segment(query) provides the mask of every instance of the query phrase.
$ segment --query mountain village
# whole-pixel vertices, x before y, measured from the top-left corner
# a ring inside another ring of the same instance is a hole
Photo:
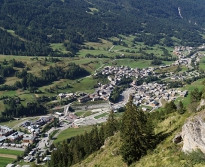
[[[48,161],[50,157],[45,155],[46,150],[45,147],[45,142],[48,148],[53,142],[49,140],[49,136],[55,128],[51,128],[44,137],[41,137],[41,129],[47,124],[51,122],[57,117],[61,126],[58,128],[60,132],[67,128],[91,125],[106,122],[110,110],[117,112],[119,108],[124,107],[128,100],[131,93],[134,97],[134,104],[142,108],[143,111],[151,112],[162,106],[162,100],[167,101],[173,101],[180,97],[184,97],[188,94],[188,90],[183,90],[179,88],[170,88],[164,83],[159,83],[156,81],[148,83],[144,82],[140,85],[137,84],[138,79],[144,79],[150,76],[154,76],[160,79],[161,74],[157,74],[156,70],[168,68],[171,66],[186,65],[189,69],[193,69],[188,72],[179,73],[167,72],[163,80],[167,79],[177,81],[177,80],[181,81],[188,78],[204,76],[204,73],[194,69],[192,65],[192,59],[196,60],[195,66],[200,59],[204,55],[199,52],[195,53],[189,57],[185,57],[192,51],[192,47],[175,47],[174,54],[178,55],[178,59],[170,65],[165,65],[157,67],[151,67],[142,69],[136,68],[131,68],[127,66],[105,66],[99,74],[107,76],[110,83],[104,85],[98,82],[98,88],[96,88],[95,93],[91,94],[81,93],[78,102],[83,104],[88,101],[104,100],[109,101],[110,94],[115,87],[123,78],[134,78],[132,83],[129,84],[129,88],[126,88],[121,94],[119,102],[115,103],[108,102],[108,104],[99,107],[99,105],[87,106],[85,103],[85,110],[90,109],[93,113],[92,115],[79,118],[73,113],[69,112],[69,106],[64,106],[64,113],[57,112],[52,115],[41,117],[37,120],[33,122],[25,121],[18,126],[21,128],[26,129],[26,133],[12,129],[6,126],[0,126],[0,147],[6,149],[13,149],[24,150],[29,144],[37,143],[37,147],[31,150],[29,154],[23,158],[25,162],[30,162],[34,160],[36,155],[40,153],[40,157],[42,162]],[[76,93],[62,93],[58,94],[59,99],[66,98],[72,98],[77,97]],[[97,117],[103,114],[103,116],[97,119]],[[200,47],[204,49],[204,46]]]

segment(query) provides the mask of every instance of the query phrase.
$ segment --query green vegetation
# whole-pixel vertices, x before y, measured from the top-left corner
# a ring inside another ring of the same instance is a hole
[[[133,97],[130,97],[129,101],[126,105],[126,109],[122,117],[122,126],[120,130],[121,136],[122,146],[121,144],[120,150],[123,160],[128,166],[137,161],[143,156],[147,154],[147,150],[151,148],[153,148],[154,140],[156,140],[152,137],[153,133],[153,127],[149,125],[151,125],[151,119],[149,123],[148,119],[143,111],[138,109],[133,103]]]
[[[93,128],[90,126],[86,126],[88,127],[73,128],[69,128],[63,131],[59,134],[57,138],[54,142],[54,143],[58,143],[71,138],[78,135],[83,134],[86,132],[88,132]]]
[[[117,126],[118,124],[114,117],[114,113],[112,111],[109,116],[108,121],[104,124],[99,125],[101,126],[93,126],[90,132],[84,132],[84,134],[78,135],[70,140],[69,143],[65,141],[61,144],[58,144],[54,146],[57,147],[57,150],[53,150],[51,156],[51,160],[49,164],[49,166],[53,167],[57,165],[62,166],[69,166],[77,163],[87,157],[94,152],[100,149],[100,147],[104,144],[104,140],[109,137],[113,135],[117,130],[119,127]]]
[[[98,119],[103,117],[107,115],[108,115],[108,113],[104,113],[99,115],[94,117],[96,119]]]
[[[59,130],[55,130],[49,135],[49,139],[51,139],[57,134]]]
[[[4,154],[13,155],[17,155],[15,156],[23,154],[23,151],[14,150],[4,149],[0,149],[0,154]]]
[[[0,157],[0,161],[1,159],[0,163],[0,167],[4,167],[8,164],[13,162],[15,159],[11,158],[4,157]]]
[[[23,151],[12,150],[6,149],[0,149],[0,167],[4,167],[8,164],[13,162],[15,160],[17,156],[23,155]]]
[[[24,7],[21,5],[25,2],[22,0],[16,2],[6,1],[1,1],[2,10],[1,17],[3,18],[0,27],[0,33],[1,37],[0,46],[0,54],[12,55],[39,56],[45,56],[74,57],[79,50],[89,50],[91,54],[95,54],[97,49],[102,51],[111,49],[112,45],[117,46],[109,51],[119,54],[129,53],[129,55],[133,55],[138,52],[147,49],[149,54],[153,53],[159,56],[168,56],[165,53],[170,53],[168,48],[166,52],[162,49],[154,49],[160,45],[169,48],[177,44],[189,46],[195,46],[204,43],[203,33],[201,29],[204,24],[204,11],[201,7],[205,3],[200,0],[194,1],[187,0],[182,2],[178,0],[173,4],[171,0],[166,1],[160,0],[155,3],[151,0],[147,0],[146,4],[133,0],[116,1],[112,0],[108,3],[107,1],[94,1],[96,0],[84,1],[77,0],[72,2],[62,0],[59,3],[53,0],[46,0],[39,4],[37,0],[28,0]],[[186,18],[182,20],[176,11],[176,6],[184,6],[181,7]],[[103,43],[103,47],[93,46],[91,45],[97,42]],[[198,24],[189,23],[188,18],[192,18]],[[109,38],[109,42],[102,41]],[[38,18],[34,17],[38,14]],[[54,15],[52,13],[59,13]]]
[[[18,129],[18,126],[16,126],[23,122],[27,120],[30,121],[35,121],[39,118],[37,117],[32,117],[34,118],[31,117],[29,118],[22,118],[18,120],[12,120],[5,122],[1,122],[0,125],[4,125],[10,127],[11,128]]]
[[[95,114],[97,112],[88,111],[87,110],[83,116],[85,117]]]
[[[158,114],[161,114],[151,118],[154,126],[154,134],[160,134],[164,137],[161,138],[161,142],[154,148],[148,151],[146,155],[144,156],[138,161],[132,164],[131,167],[159,166],[169,166],[171,163],[171,166],[181,166],[189,164],[188,166],[193,166],[197,167],[204,163],[203,157],[200,162],[197,159],[198,163],[191,161],[188,158],[195,159],[194,157],[201,154],[196,153],[196,155],[187,155],[181,152],[181,145],[177,145],[172,142],[172,140],[176,134],[180,131],[182,126],[187,118],[194,114],[190,112],[186,112],[182,115],[177,112],[168,113],[167,115],[164,115],[162,111]],[[106,140],[105,146],[101,149],[88,157],[80,163],[82,165],[92,167],[98,166],[105,167],[110,166],[111,163],[113,167],[121,166],[125,166],[125,164],[122,160],[122,156],[120,154],[120,147],[122,144],[121,136],[119,132],[113,136]],[[75,167],[80,166],[79,163],[73,166]],[[196,158],[199,159],[201,158]]]
[[[84,115],[86,112],[84,111],[78,111],[80,112],[75,112],[75,115],[79,117]]]
[[[196,88],[198,88],[201,92],[204,87],[204,84],[202,83],[204,80],[205,79],[200,79],[190,84],[186,85],[181,89],[186,90],[188,90],[189,93],[188,94],[185,98],[179,98],[176,100],[181,101],[182,101],[185,106],[187,106],[191,103],[190,98],[190,92],[194,90]]]

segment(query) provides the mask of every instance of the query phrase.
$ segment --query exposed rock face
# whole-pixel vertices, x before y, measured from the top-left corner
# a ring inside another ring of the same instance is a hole
[[[190,119],[184,124],[182,128],[181,137],[183,141],[183,146],[182,151],[185,152],[190,152],[194,150],[199,149],[204,153],[205,153],[205,117],[205,113],[203,112],[202,112],[196,116],[192,118],[188,118]]]

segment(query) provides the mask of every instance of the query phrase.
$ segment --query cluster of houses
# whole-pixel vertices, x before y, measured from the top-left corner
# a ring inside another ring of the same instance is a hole
[[[59,93],[58,96],[60,99],[67,98],[75,98],[76,96],[76,94],[72,93]]]
[[[96,93],[90,94],[86,94],[85,96],[78,98],[78,102],[82,103],[84,102],[91,101],[104,100],[108,100],[111,93],[114,87],[115,86],[109,85],[105,84],[107,85],[101,85],[103,86],[99,88],[94,92]]]
[[[192,68],[191,65],[191,64],[192,59],[195,59],[194,64],[196,65],[197,62],[199,62],[201,57],[205,55],[204,54],[200,52],[199,51],[195,53],[189,57],[186,56],[191,53],[192,50],[193,52],[193,48],[191,47],[179,46],[175,46],[175,48],[173,52],[174,54],[178,56],[178,60],[177,60],[171,65],[185,65],[190,68]],[[201,49],[205,47],[203,44],[202,46],[198,47],[198,49]]]
[[[17,147],[20,148],[27,145],[30,141],[25,140],[26,138],[26,134],[22,132],[18,131],[15,130],[6,126],[1,126],[0,124],[0,146],[2,146],[2,148],[9,146],[13,147]],[[15,144],[20,142],[17,141],[22,141],[21,144]]]
[[[32,144],[35,140],[36,136],[40,133],[40,127],[53,120],[54,120],[55,117],[54,116],[50,116],[48,117],[42,117],[36,121],[34,122],[27,121],[23,122],[20,126],[27,130],[29,133],[29,134],[19,131],[17,131],[13,129],[6,126],[1,126],[0,124],[0,146],[5,147],[11,146],[12,147],[17,147],[19,148],[28,146],[28,144]],[[17,143],[19,144],[16,144]]]
[[[176,46],[173,53],[178,56],[178,60],[173,63],[169,65],[164,65],[157,67],[151,67],[142,69],[136,68],[131,68],[127,66],[107,66],[102,69],[101,74],[106,76],[111,83],[103,85],[99,82],[98,87],[93,94],[84,94],[78,98],[78,102],[83,103],[89,101],[94,101],[103,99],[104,100],[108,100],[111,93],[115,86],[118,85],[123,78],[133,78],[136,80],[140,78],[145,78],[149,76],[155,76],[160,77],[160,75],[155,73],[155,69],[160,69],[178,65],[184,65],[191,69],[192,61],[194,58],[198,62],[203,55],[204,57],[204,54],[197,52],[189,57],[185,57],[194,50],[192,47]],[[161,84],[153,83],[144,84],[138,87],[134,82],[130,85],[136,89],[136,95],[135,93],[136,100],[136,104],[138,105],[143,102],[144,102],[148,105],[152,106],[156,106],[160,105],[159,99],[162,98],[168,101],[176,99],[176,96],[185,96],[187,93],[187,91],[174,90],[174,89],[168,91],[166,85]],[[176,74],[172,72],[164,74],[166,77],[172,80],[182,80],[193,77],[200,76],[202,72],[196,71],[190,71],[186,72]],[[76,94],[71,93],[69,94],[59,94],[60,97],[72,97]]]
[[[143,69],[136,68],[136,69],[131,68],[127,66],[119,66],[121,67],[115,66],[106,66],[101,72],[102,75],[106,75],[111,83],[103,85],[99,83],[99,87],[96,89],[95,93],[88,95],[90,94],[87,94],[79,98],[78,97],[78,102],[83,103],[83,102],[101,100],[108,100],[111,93],[115,86],[116,85],[123,79],[121,78],[128,78],[132,77],[137,78],[142,78],[146,77],[150,75],[155,76],[154,72],[154,68],[152,67],[147,68]]]
[[[154,71],[156,68],[151,67],[142,69],[137,68],[135,69],[125,66],[115,67],[117,66],[110,66],[112,67],[106,66],[101,72],[102,75],[106,75],[111,83],[103,85],[99,83],[99,86],[93,94],[83,94],[83,96],[79,98],[78,97],[78,102],[83,103],[89,101],[93,101],[102,99],[107,100],[108,100],[111,93],[115,86],[116,85],[123,79],[121,78],[129,78],[131,77],[136,79],[135,81],[139,78],[145,78],[148,76],[157,76]],[[135,104],[138,105],[143,104],[141,105],[146,105],[154,107],[160,105],[160,103],[159,99],[164,98],[162,99],[168,100],[167,101],[176,99],[176,95],[179,95],[181,93],[180,90],[167,90],[167,86],[163,84],[153,83],[144,84],[140,86],[136,86],[136,82],[133,82],[130,86],[136,89],[135,98]],[[187,94],[187,90],[181,94]]]
[[[194,77],[198,77],[203,75],[205,74],[199,71],[192,71],[188,72],[184,71],[186,72],[171,75],[170,78],[172,80],[176,80],[174,81],[179,80],[181,80],[182,81],[186,79],[189,79]]]
[[[40,127],[41,127],[47,123],[52,121],[56,118],[53,116],[45,116],[47,117],[42,117],[35,121],[34,122],[28,121],[23,122],[20,126],[23,127],[29,131],[27,132],[31,132],[29,133],[37,135],[40,133]]]
[[[176,99],[178,97],[184,97],[187,95],[188,91],[183,91],[175,89],[167,89],[166,85],[164,84],[160,84],[153,82],[155,83],[147,83],[149,84],[144,83],[144,84],[139,86],[133,85],[133,87],[135,87],[136,92],[134,95],[134,104],[139,105],[154,107],[159,106],[160,108],[161,104],[160,100],[163,99],[167,101],[171,101]]]
[[[175,46],[174,51],[173,49],[173,54],[177,55],[178,56],[183,56],[184,53],[189,54],[193,49],[193,47],[185,46]]]
[[[106,66],[101,72],[102,75],[107,75],[108,77],[108,81],[109,79],[112,85],[117,85],[119,81],[120,82],[123,77],[128,78],[132,77],[137,78],[141,78],[146,77],[150,75],[155,75],[154,70],[156,69],[152,67],[142,69],[136,68],[134,69],[127,66]]]

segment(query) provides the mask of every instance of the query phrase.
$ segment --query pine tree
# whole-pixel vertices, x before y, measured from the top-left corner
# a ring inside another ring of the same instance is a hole
[[[146,154],[147,150],[150,146],[149,137],[151,133],[151,130],[150,130],[148,125],[147,118],[143,111],[138,109],[133,103],[133,99],[134,98],[130,97],[129,101],[126,105],[126,109],[124,114],[122,118],[121,137],[122,142],[121,151],[122,157],[124,162],[126,162],[128,166],[129,165],[138,160],[144,155]]]
[[[167,114],[175,112],[177,108],[174,102],[175,101],[170,101],[172,102],[166,103],[164,109],[165,107],[165,111]]]
[[[180,101],[178,105],[178,109],[177,110],[179,114],[184,114],[184,113],[186,110],[184,107],[183,103]]]
[[[113,133],[117,131],[117,122],[115,118],[114,117],[114,112],[112,111],[111,110],[105,127],[105,138],[110,137],[108,136],[112,136],[115,134]]]
[[[100,143],[98,131],[97,126],[94,126],[91,132],[92,136],[91,135],[92,139],[92,152],[97,151],[100,147],[101,146]]]
[[[103,145],[104,144],[105,136],[105,126],[106,125],[102,124],[99,131],[99,136],[100,144]]]

